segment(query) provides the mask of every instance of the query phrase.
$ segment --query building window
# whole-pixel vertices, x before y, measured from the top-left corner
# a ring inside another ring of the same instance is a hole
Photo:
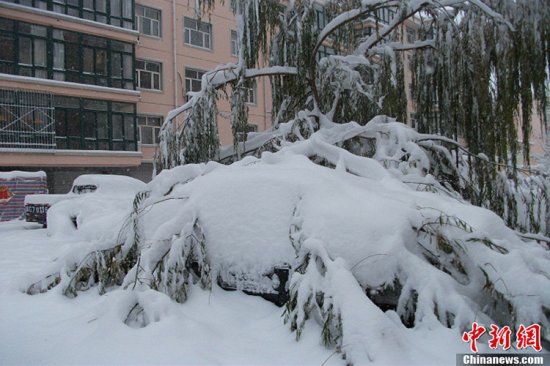
[[[147,145],[158,144],[159,140],[159,136],[160,130],[162,123],[162,117],[158,116],[142,116],[137,117],[140,134],[140,143]]]
[[[335,52],[333,48],[322,45],[321,45],[318,50],[317,53],[316,58],[317,56],[317,61],[320,61],[322,58],[327,57],[331,55],[335,55]]]
[[[130,30],[134,28],[133,12],[134,0],[10,0],[10,1],[21,5],[38,8],[72,16],[125,28]]]
[[[35,25],[27,23],[19,23],[18,48],[18,62],[19,74],[25,76],[30,76],[42,78],[48,78],[46,57],[47,53],[46,49],[47,35],[47,28],[42,26]]]
[[[231,37],[230,41],[231,55],[234,56],[238,56],[239,51],[238,36],[237,32],[233,30],[231,30],[231,34],[230,37]]]
[[[318,31],[324,29],[327,23],[327,18],[324,6],[316,3],[314,5],[315,16],[315,20]]]
[[[192,45],[198,47],[207,49],[211,49],[211,43],[212,27],[210,23],[202,22],[192,18],[184,17],[184,30],[185,44]]]
[[[34,77],[117,88],[134,89],[134,48],[132,44],[86,34],[63,30],[0,18],[0,72],[10,74]]]
[[[186,68],[185,71],[185,88],[186,92],[197,92],[201,90],[202,84],[202,76],[203,76],[205,72],[200,70],[188,68]]]
[[[256,104],[257,102],[257,85],[255,80],[250,83],[250,87],[245,87],[243,88],[245,92],[245,102],[251,104]]]
[[[161,12],[160,10],[137,4],[136,5],[136,14],[137,30],[142,34],[157,37],[161,37]]]
[[[55,96],[54,100],[57,149],[88,150],[104,150],[137,151],[137,134],[135,112],[135,104],[113,102],[72,97]]]
[[[158,62],[142,60],[136,59],[136,83],[137,87],[141,89],[158,90],[162,90],[162,64]]]
[[[408,43],[412,43],[416,42],[417,38],[415,29],[410,27],[406,27],[406,33],[407,41]]]
[[[387,24],[392,20],[396,13],[395,10],[388,8],[381,8],[383,9],[378,9],[375,13],[374,17],[377,22],[379,22]]]

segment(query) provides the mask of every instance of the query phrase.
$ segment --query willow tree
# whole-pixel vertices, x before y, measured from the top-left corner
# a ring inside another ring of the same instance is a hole
[[[548,67],[550,60],[550,4],[546,1],[530,1],[500,0],[487,2],[490,7],[503,16],[506,21],[495,23],[488,19],[487,13],[475,6],[448,12],[447,19],[428,16],[420,20],[422,37],[434,39],[434,48],[416,53],[414,64],[414,99],[416,104],[418,128],[420,132],[435,133],[455,139],[462,138],[473,155],[468,164],[468,175],[479,183],[474,187],[465,187],[460,191],[474,203],[486,206],[503,216],[511,226],[527,229],[517,223],[516,212],[521,202],[511,197],[510,190],[505,183],[511,178],[517,186],[517,157],[523,155],[523,166],[530,166],[530,143],[533,114],[538,113],[542,122],[541,130],[546,131],[548,100]],[[528,173],[542,176],[535,190],[543,190],[543,195],[538,199],[549,200],[542,186],[548,179],[548,171],[541,170]],[[488,168],[486,159],[494,163]],[[536,225],[529,230],[537,231]]]
[[[299,339],[307,319],[315,319],[321,324],[323,342],[346,356],[347,363],[366,363],[394,353],[417,351],[406,334],[405,326],[423,330],[441,326],[463,331],[475,321],[508,325],[515,331],[522,324],[541,323],[543,342],[550,342],[549,255],[549,181],[543,175],[514,180],[496,172],[507,164],[494,152],[472,153],[444,134],[459,138],[458,122],[441,123],[430,133],[420,133],[386,116],[369,117],[379,113],[402,114],[401,51],[437,47],[439,28],[460,25],[471,11],[484,17],[483,25],[513,33],[515,25],[479,0],[398,1],[378,0],[328,2],[329,22],[320,28],[315,21],[315,4],[310,1],[291,1],[285,8],[270,0],[235,1],[240,49],[238,63],[222,65],[203,76],[201,91],[190,94],[189,102],[170,113],[163,127],[158,164],[167,169],[147,187],[151,190],[136,195],[133,209],[117,237],[109,242],[103,234],[90,252],[68,257],[65,267],[27,288],[28,293],[42,292],[56,286],[71,297],[96,285],[101,294],[113,286],[129,293],[124,322],[145,327],[158,314],[149,296],[167,296],[175,302],[185,302],[193,285],[208,289],[232,281],[239,290],[238,281],[268,276],[270,281],[257,283],[262,289],[281,288],[287,297],[285,319]],[[217,98],[231,93],[233,130],[236,135],[248,118],[242,91],[250,79],[269,75],[273,86],[275,126],[271,130],[252,136],[245,146],[238,142],[227,156],[222,156],[216,140],[215,106]],[[466,199],[485,205],[491,176],[500,195],[507,200],[503,210],[511,230],[493,214],[470,205]],[[403,44],[400,30],[405,21],[429,16],[430,37]],[[289,286],[281,286],[271,255],[265,255],[268,268],[257,265],[257,249],[282,249]],[[260,245],[254,226],[259,212],[267,212],[282,240]],[[336,194],[341,185],[344,194],[338,198],[357,211],[369,206],[374,216],[359,220],[357,213],[324,205],[328,192]],[[356,37],[365,17],[376,17],[382,10],[392,10],[393,17],[382,22],[372,34]],[[179,165],[218,159],[237,160],[245,154],[255,154],[227,167],[217,163]],[[432,56],[423,54],[425,69],[437,74]],[[362,202],[346,182],[370,195]],[[244,220],[221,229],[228,215]],[[318,57],[318,51],[330,45],[336,54]],[[241,189],[253,179],[251,187],[264,186],[259,197],[255,189]],[[286,200],[281,214],[272,215],[280,200]],[[238,172],[228,183],[219,172]],[[308,178],[289,184],[293,176],[306,173]],[[387,196],[397,195],[397,205],[387,205]],[[242,178],[244,172],[257,172],[258,176]],[[209,215],[209,207],[215,207],[216,215]],[[207,11],[214,1],[203,2]],[[239,269],[233,276],[227,266]],[[422,80],[436,85],[433,79],[426,77]],[[289,169],[288,161],[300,163]],[[318,189],[329,181],[338,183]],[[323,206],[328,214],[317,215]],[[467,223],[472,216],[479,222]],[[491,73],[485,81],[495,80]],[[389,233],[380,238],[378,231]]]

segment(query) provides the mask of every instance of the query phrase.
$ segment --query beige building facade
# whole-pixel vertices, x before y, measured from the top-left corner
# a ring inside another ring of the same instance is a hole
[[[151,177],[160,126],[168,112],[186,101],[186,92],[199,90],[202,74],[222,63],[237,62],[236,24],[230,1],[217,5],[209,16],[197,18],[193,0],[0,0],[0,170],[43,170],[47,172],[50,191],[60,193],[66,191],[76,176],[85,173],[110,173],[130,175],[148,181]],[[260,78],[247,91],[250,131],[262,131],[271,125],[271,98],[268,78]],[[221,97],[218,108],[220,112],[218,121],[221,144],[231,144],[232,136],[228,113],[230,109],[228,101]]]
[[[188,93],[200,89],[202,75],[220,64],[237,61],[238,50],[235,19],[229,1],[217,5],[210,14],[198,19],[194,0],[0,0],[0,170],[43,170],[47,172],[50,191],[56,193],[66,192],[74,177],[84,173],[110,173],[130,175],[147,181],[151,178],[160,125],[169,111],[185,103]],[[256,79],[247,91],[250,131],[261,131],[271,127],[271,89],[268,77]],[[218,126],[222,145],[232,143],[228,101],[222,97],[218,106],[219,111]],[[410,56],[410,50],[405,55],[405,78],[407,101],[407,123],[414,124],[414,113],[410,85],[412,80],[408,60]],[[540,153],[547,137],[542,125],[535,123],[533,151]],[[410,20],[402,29],[403,41],[414,42],[418,25]],[[363,36],[372,33],[378,25],[373,17],[366,17],[361,24]],[[316,9],[317,24],[321,27],[328,23],[320,1]],[[383,25],[391,19],[391,10],[383,9],[375,18]],[[319,57],[333,53],[330,47],[322,46]]]

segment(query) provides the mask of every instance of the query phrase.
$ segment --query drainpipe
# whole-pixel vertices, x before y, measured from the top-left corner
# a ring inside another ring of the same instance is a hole
[[[268,77],[262,77],[263,105],[263,112],[264,126],[264,130],[268,129],[267,128],[267,106],[266,87],[266,78]]]
[[[172,43],[173,63],[173,68],[174,76],[173,74],[174,82],[174,108],[177,108],[178,104],[178,90],[177,79],[178,81],[177,74],[177,53],[176,49],[177,43],[177,30],[176,32],[177,27],[176,6],[176,0],[172,0],[172,19],[173,25],[172,37],[173,45]]]

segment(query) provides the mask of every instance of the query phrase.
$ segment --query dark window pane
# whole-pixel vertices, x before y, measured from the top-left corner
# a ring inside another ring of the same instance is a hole
[[[106,75],[107,73],[107,55],[106,50],[96,50],[95,65],[97,74]]]
[[[75,17],[79,17],[79,10],[75,8],[67,8],[67,14]]]
[[[94,0],[83,0],[83,8],[88,9],[94,10]]]
[[[65,48],[63,44],[61,43],[57,43],[57,42],[53,44],[54,48],[53,49],[53,67],[56,69],[61,69],[61,70],[65,69]]]
[[[0,18],[0,30],[3,30],[12,31],[13,29],[14,22],[11,20],[4,18]]]
[[[67,142],[66,138],[62,138],[56,137],[56,148],[59,149],[67,149]]]
[[[95,150],[96,148],[96,140],[94,139],[89,139],[85,140],[85,149],[88,150]]]
[[[128,19],[132,18],[132,1],[130,0],[122,0],[122,14],[124,18]]]
[[[88,48],[86,47],[84,48],[83,49],[83,72],[89,73],[93,73],[94,71],[94,53],[92,48]]]
[[[123,123],[122,116],[118,114],[113,114],[112,117],[112,138],[115,140],[121,140],[123,137]]]
[[[161,89],[160,76],[159,74],[153,74],[153,89],[159,90]]]
[[[147,125],[152,126],[161,126],[162,120],[162,118],[160,117],[149,117],[147,123]]]
[[[91,112],[83,112],[84,135],[87,138],[95,138],[95,113]]]
[[[153,62],[148,62],[146,66],[146,70],[150,71],[159,72],[160,72],[160,64]]]
[[[141,72],[140,75],[140,83],[139,87],[147,89],[151,89],[152,88],[151,73],[145,72]]]
[[[120,17],[121,15],[121,0],[111,0],[111,15],[113,16]]]
[[[97,113],[97,137],[100,139],[106,139],[109,137],[108,134],[108,122],[107,113],[103,113],[99,112],[101,113]]]
[[[80,139],[69,139],[68,148],[72,150],[76,150],[81,149]]]
[[[113,51],[111,59],[111,73],[113,77],[121,77],[122,75],[122,55],[119,53],[114,53]]]
[[[150,35],[152,34],[151,25],[151,20],[146,18],[141,18],[141,29],[142,33]]]
[[[29,38],[24,37],[20,37],[19,40],[19,63],[22,64],[32,64],[32,40]]]
[[[97,11],[105,13],[106,11],[106,0],[96,0],[96,4],[95,6]]]
[[[125,117],[124,115],[124,127],[125,139],[129,141],[133,141],[134,140],[135,132],[135,125],[134,118],[135,117],[126,115]]]
[[[107,102],[105,101],[88,99],[84,99],[86,100],[83,100],[83,107],[84,109],[100,111],[107,111]]]
[[[55,107],[79,108],[79,100],[78,98],[70,97],[59,96],[55,96],[55,100],[54,101]]]
[[[197,23],[194,19],[185,17],[187,18],[184,18],[184,26],[187,28],[196,29],[197,25]]]
[[[156,9],[150,8],[146,8],[145,11],[145,15],[148,19],[149,18],[157,20],[160,20],[160,11]]]
[[[55,114],[56,134],[58,136],[66,136],[67,131],[66,130],[65,117],[66,119],[66,112],[63,110],[59,109],[55,109]]]
[[[140,16],[138,15],[144,15],[145,13],[145,7],[141,5],[137,4],[135,5],[136,15]]]
[[[8,61],[13,62],[15,61],[14,50],[14,45],[15,41],[13,35],[11,34],[0,34],[0,60]]]
[[[68,136],[79,137],[80,137],[80,123],[79,112],[75,110],[70,110],[68,111],[67,112],[67,120]]]
[[[141,128],[140,126],[141,143],[144,144],[153,144],[153,129],[150,127],[142,126]]]
[[[40,39],[34,39],[34,65],[42,66],[46,67],[46,40]]]
[[[79,57],[80,59],[79,52],[79,46],[75,44],[66,44],[65,47],[65,60],[66,68],[69,70],[75,70],[75,71],[79,70],[79,63],[80,65]]]
[[[160,32],[160,23],[156,22],[155,22],[153,23],[152,24],[152,35],[159,37],[160,37],[161,33]]]
[[[83,11],[83,18],[89,20],[95,20],[95,17],[93,12],[87,11]]]
[[[133,72],[132,61],[132,56],[128,55],[124,55],[123,58],[123,68],[124,78],[128,79],[132,79]]]

